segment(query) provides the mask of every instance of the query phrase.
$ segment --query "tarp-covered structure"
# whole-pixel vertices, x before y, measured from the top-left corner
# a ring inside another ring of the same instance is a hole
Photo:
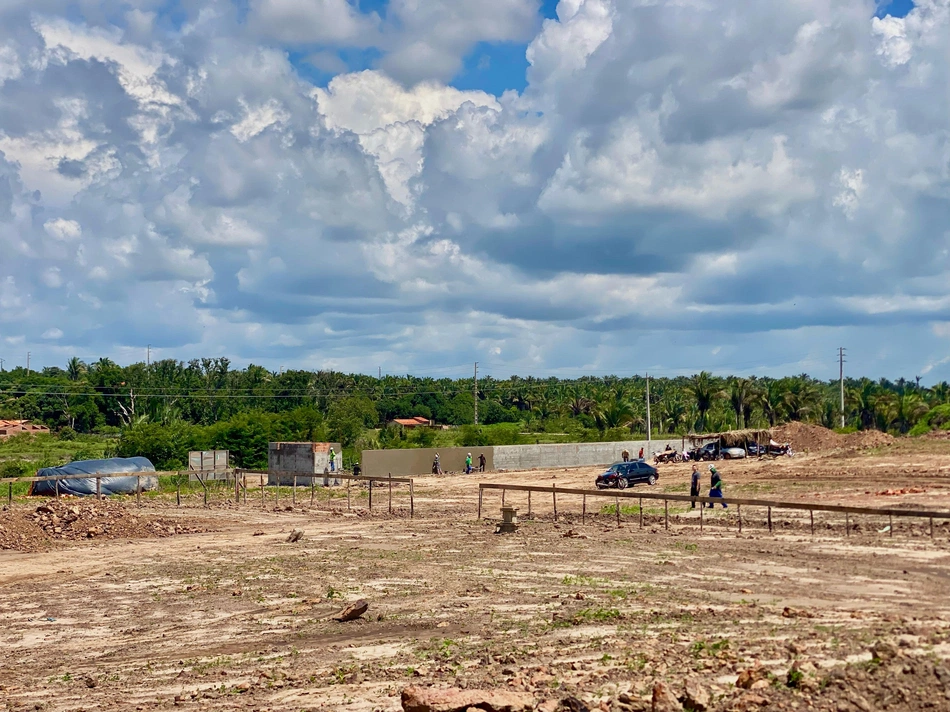
[[[143,457],[133,457],[75,461],[62,466],[43,468],[37,471],[37,477],[75,477],[60,480],[58,484],[58,493],[80,496],[97,495],[96,477],[83,478],[74,476],[101,474],[116,475],[101,478],[101,495],[126,494],[135,494],[139,487],[144,491],[158,489],[158,477],[154,474],[144,476],[138,473],[155,473],[155,469],[151,461]],[[56,495],[56,482],[52,480],[33,482],[31,491],[32,495]]]

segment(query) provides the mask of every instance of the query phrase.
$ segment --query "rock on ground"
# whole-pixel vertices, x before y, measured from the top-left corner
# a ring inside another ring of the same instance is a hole
[[[401,696],[403,711],[408,712],[465,712],[471,708],[488,712],[527,712],[534,708],[534,698],[527,694],[503,690],[465,690],[457,688],[424,688],[417,686],[411,686],[404,689]]]

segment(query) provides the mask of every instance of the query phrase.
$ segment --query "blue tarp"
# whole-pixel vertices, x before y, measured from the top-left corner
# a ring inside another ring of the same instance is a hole
[[[39,469],[36,474],[40,477],[51,476],[67,476],[90,474],[154,473],[155,469],[152,463],[143,457],[75,461],[62,466]],[[101,491],[102,495],[123,494],[134,494],[139,483],[142,491],[158,489],[158,476],[141,476],[139,481],[133,476],[102,477],[101,482]],[[96,478],[78,478],[59,481],[59,493],[80,496],[97,495]],[[56,491],[56,482],[50,481],[33,482],[31,494],[38,495],[54,495]]]

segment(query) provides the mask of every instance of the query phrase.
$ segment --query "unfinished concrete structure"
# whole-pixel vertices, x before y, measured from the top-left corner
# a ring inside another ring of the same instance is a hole
[[[323,474],[329,467],[329,453],[331,446],[336,454],[335,464],[338,470],[343,467],[342,446],[338,443],[288,442],[270,442],[269,446],[268,459],[268,485],[293,485],[295,475]],[[309,479],[298,479],[298,484],[309,484]],[[320,478],[317,484],[330,484]]]

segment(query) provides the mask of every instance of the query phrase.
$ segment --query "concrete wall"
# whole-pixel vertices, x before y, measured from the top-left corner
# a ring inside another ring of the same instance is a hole
[[[385,476],[389,474],[396,476],[408,476],[430,474],[435,453],[439,453],[441,466],[444,472],[464,472],[464,463],[467,453],[472,452],[473,466],[477,468],[479,455],[484,453],[486,457],[486,470],[494,469],[494,447],[473,447],[381,450],[363,450],[362,461],[363,474],[370,476]]]
[[[495,470],[521,470],[562,467],[575,467],[611,464],[620,460],[622,451],[626,448],[633,459],[637,458],[640,448],[644,449],[645,460],[652,461],[652,453],[663,450],[668,444],[677,449],[681,449],[681,439],[671,440],[638,441],[584,443],[494,446],[494,460]]]
[[[268,462],[268,485],[278,485],[278,472],[281,485],[293,485],[293,474],[286,473],[314,474],[322,474],[329,463],[329,450],[332,446],[336,454],[336,466],[339,470],[343,465],[341,444],[335,443],[283,442],[269,443]],[[309,480],[300,480],[297,484],[309,484]]]
[[[477,466],[479,453],[485,453],[487,461],[486,470],[522,470],[548,468],[605,465],[621,460],[621,453],[626,447],[632,458],[636,458],[642,446],[646,460],[652,461],[652,453],[664,450],[667,444],[678,450],[682,449],[682,440],[678,439],[654,440],[649,444],[645,441],[499,446],[461,448],[386,450],[364,450],[362,454],[363,473],[370,476],[409,476],[430,474],[435,453],[439,451],[443,472],[463,471],[466,452],[472,452],[473,464]]]

